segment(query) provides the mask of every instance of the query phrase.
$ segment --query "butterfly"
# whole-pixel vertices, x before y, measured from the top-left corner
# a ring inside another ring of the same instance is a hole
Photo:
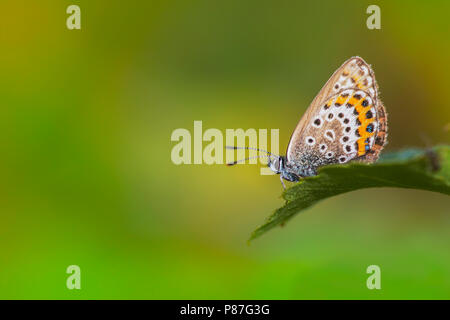
[[[358,161],[366,163],[372,163],[376,161],[387,140],[387,116],[384,106],[378,96],[378,88],[372,68],[361,57],[352,57],[336,70],[317,95],[301,118],[292,135],[287,149],[286,156],[273,155],[268,151],[245,147],[243,149],[252,149],[267,153],[269,169],[280,175],[281,184],[285,187],[283,180],[295,182],[304,177],[315,176],[320,167],[333,164],[342,164],[352,161]],[[226,147],[234,149],[242,149],[238,147]],[[235,161],[229,165],[239,162]]]

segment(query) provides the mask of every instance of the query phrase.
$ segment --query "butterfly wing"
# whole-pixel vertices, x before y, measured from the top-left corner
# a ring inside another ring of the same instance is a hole
[[[344,163],[356,159],[366,162],[372,162],[376,160],[385,143],[387,126],[385,109],[378,97],[378,90],[373,71],[363,59],[358,57],[353,57],[344,63],[331,77],[312,102],[295,129],[290,141],[287,151],[287,160],[302,165],[306,163],[311,164],[313,168],[332,163]]]

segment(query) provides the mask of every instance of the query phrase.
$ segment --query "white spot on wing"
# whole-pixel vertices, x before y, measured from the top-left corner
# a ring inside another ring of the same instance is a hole
[[[333,130],[326,130],[324,134],[324,136],[327,140],[332,141],[334,141],[335,137],[335,134]]]
[[[340,138],[340,143],[343,145],[349,142],[350,141],[350,137],[347,135],[345,135]],[[345,138],[347,139],[344,139]],[[345,140],[347,141],[344,141]]]
[[[325,117],[325,119],[329,122],[333,120],[334,120],[335,116],[333,111],[331,110]]]
[[[305,141],[307,145],[312,146],[315,144],[315,138],[311,136],[307,136],[309,137],[306,137]]]
[[[362,66],[361,69],[363,70],[364,74],[364,75],[368,74],[368,70],[366,66]]]
[[[334,153],[335,152],[329,151],[325,154],[325,156],[328,160],[329,159],[333,157]]]
[[[346,154],[349,154],[355,151],[354,149],[354,145],[348,144],[346,145],[344,145],[343,149]]]
[[[320,117],[316,117],[312,122],[311,124],[313,127],[320,128],[322,126],[323,122],[321,118]],[[318,120],[321,122],[318,124],[314,123]]]
[[[339,163],[345,163],[347,161],[347,157],[345,156],[340,156],[339,159]]]
[[[344,87],[347,88],[352,86],[352,83],[351,78],[348,78],[345,82]]]
[[[367,97],[366,96],[366,93],[363,91],[359,90],[355,92],[355,95],[359,95],[363,98]]]
[[[326,144],[320,144],[319,147],[319,151],[322,153],[324,153],[327,149],[328,148]]]
[[[353,92],[353,90],[349,89],[345,90],[341,93],[344,95],[344,94],[348,94],[350,96],[346,99],[348,100],[352,94]]]

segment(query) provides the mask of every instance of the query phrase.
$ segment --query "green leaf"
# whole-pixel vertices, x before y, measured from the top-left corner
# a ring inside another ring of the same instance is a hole
[[[334,165],[321,168],[317,176],[305,178],[293,186],[285,190],[282,196],[286,201],[285,205],[276,210],[266,221],[263,225],[256,229],[252,234],[249,241],[258,237],[276,226],[283,224],[296,214],[312,206],[321,200],[340,194],[364,188],[385,187],[393,187],[426,190],[450,195],[450,146],[442,145],[425,150],[411,149],[386,154],[375,164],[352,163],[345,165]]]

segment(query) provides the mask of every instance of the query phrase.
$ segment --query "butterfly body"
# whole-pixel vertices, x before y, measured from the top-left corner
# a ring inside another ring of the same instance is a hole
[[[279,157],[269,158],[269,167],[275,172],[281,175],[281,178],[290,181],[298,181],[300,178],[317,175],[318,168],[326,165],[344,163],[351,161],[359,161],[369,163],[376,161],[386,141],[387,131],[387,122],[385,109],[378,96],[378,89],[372,69],[361,57],[353,57],[346,61],[331,77],[315,98],[299,122],[291,137],[285,157]]]
[[[271,169],[278,174],[285,180],[293,182],[298,181],[303,177],[305,177],[317,175],[317,168],[333,163],[331,159],[324,159],[318,156],[311,152],[304,152],[294,161],[288,161],[286,157],[279,157],[279,160],[270,159],[268,164]],[[277,163],[278,162],[280,163],[279,167],[274,167],[273,163]]]

